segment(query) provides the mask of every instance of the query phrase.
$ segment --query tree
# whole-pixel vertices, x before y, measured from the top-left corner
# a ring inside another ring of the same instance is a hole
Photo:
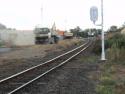
[[[78,25],[76,28],[72,29],[70,29],[71,33],[74,33],[72,34],[76,37],[85,37],[92,36],[96,36],[101,34],[101,29],[92,28],[88,28],[84,30],[82,30]]]
[[[125,27],[125,21],[122,25],[122,27]]]
[[[79,37],[79,32],[81,32],[81,29],[78,25],[76,28],[72,29],[70,29],[70,32],[74,34],[73,35],[76,37]]]
[[[100,35],[101,35],[102,30],[101,29],[97,29],[97,34]]]
[[[85,29],[84,32],[87,32],[89,36],[96,36],[101,34],[101,29],[91,28],[87,28],[89,29]]]
[[[116,32],[117,30],[117,26],[113,25],[113,27],[112,25],[108,31],[111,32]]]
[[[6,26],[0,23],[0,30],[7,29]]]

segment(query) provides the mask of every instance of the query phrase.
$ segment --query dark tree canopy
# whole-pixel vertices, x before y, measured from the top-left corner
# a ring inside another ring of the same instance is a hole
[[[0,29],[7,29],[6,26],[0,23]]]
[[[117,30],[117,26],[114,25],[110,27],[109,32],[116,32]]]
[[[73,35],[76,37],[87,37],[91,35],[96,36],[101,34],[101,29],[91,28],[90,28],[83,30],[78,26],[76,28],[72,29],[69,30],[73,33]]]

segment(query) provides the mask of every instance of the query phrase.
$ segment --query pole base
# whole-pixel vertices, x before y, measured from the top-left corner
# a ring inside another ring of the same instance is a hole
[[[101,61],[106,61],[108,59],[105,59],[101,58]]]
[[[101,57],[100,62],[105,63],[107,59],[102,59]]]

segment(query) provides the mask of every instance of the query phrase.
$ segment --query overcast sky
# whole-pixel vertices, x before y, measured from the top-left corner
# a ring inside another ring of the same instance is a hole
[[[99,9],[99,15],[100,13],[100,1],[102,0],[0,0],[0,23],[2,23],[6,25],[8,27],[19,29],[28,29],[26,30],[32,29],[36,26],[40,26],[51,27],[54,22],[56,23],[56,27],[59,29],[63,29],[61,30],[77,27],[75,26],[80,26],[82,29],[95,27],[90,20],[90,7],[93,6],[97,6]],[[120,26],[124,23],[125,19],[125,10],[124,12],[125,6],[125,1],[123,0],[104,0],[104,28],[106,29],[110,27],[111,25],[115,25]],[[97,22],[98,23],[100,23],[100,16]],[[42,7],[42,11],[41,9]]]

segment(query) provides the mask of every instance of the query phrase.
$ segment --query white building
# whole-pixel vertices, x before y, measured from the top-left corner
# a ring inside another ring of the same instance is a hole
[[[34,45],[35,43],[35,36],[32,30],[0,30],[0,39],[5,45],[12,46],[23,46]]]

